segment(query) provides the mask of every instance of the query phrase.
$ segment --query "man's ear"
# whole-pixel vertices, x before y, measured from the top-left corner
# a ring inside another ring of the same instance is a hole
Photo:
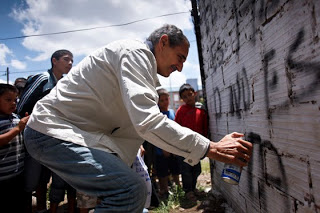
[[[168,36],[167,34],[163,34],[160,38],[159,40],[159,44],[161,48],[162,48],[167,45],[169,45],[169,41]]]

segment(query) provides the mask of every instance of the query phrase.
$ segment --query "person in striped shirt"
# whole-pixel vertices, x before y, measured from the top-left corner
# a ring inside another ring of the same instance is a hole
[[[25,153],[22,135],[21,133],[24,129],[29,118],[29,115],[20,119],[17,115],[13,113],[16,109],[16,102],[18,94],[18,90],[14,85],[0,83],[0,88],[0,190],[0,205],[2,209],[10,210],[10,212],[24,212],[23,205],[16,205],[17,200],[23,201],[25,196],[23,188],[23,179],[24,161]]]

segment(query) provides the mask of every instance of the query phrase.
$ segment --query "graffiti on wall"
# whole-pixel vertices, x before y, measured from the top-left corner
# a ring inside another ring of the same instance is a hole
[[[229,105],[230,107],[228,112],[233,116],[234,115],[239,116],[237,117],[241,118],[241,113],[239,113],[243,110],[245,111],[249,110],[250,104],[251,86],[249,85],[249,81],[245,67],[243,67],[241,72],[237,73],[236,74],[236,79],[234,83],[228,86],[229,94]],[[213,97],[211,97],[213,101],[214,107],[213,107],[216,118],[220,118],[222,114],[222,103],[220,91],[219,87],[215,87],[213,90]]]
[[[271,68],[271,64],[277,63],[279,59],[277,47],[267,49],[261,55],[261,67],[257,67],[257,72],[262,71],[262,78],[264,107],[267,121],[272,120],[273,113],[283,110],[287,110],[295,105],[307,103],[316,104],[316,100],[311,98],[320,91],[320,63],[313,58],[307,57],[299,57],[309,46],[312,50],[312,45],[319,42],[319,38],[314,32],[314,27],[311,28],[313,35],[311,42],[310,40],[311,36],[307,37],[305,27],[303,27],[289,38],[291,43],[287,49],[283,50],[286,54],[282,61],[284,69],[278,71]],[[250,132],[247,136],[248,140],[255,144],[258,150],[257,154],[248,166],[248,191],[254,197],[262,198],[260,202],[260,206],[266,205],[267,199],[265,196],[266,187],[272,186],[283,192],[285,196],[283,205],[288,208],[292,207],[294,211],[297,211],[299,201],[295,200],[293,207],[288,195],[289,187],[284,165],[282,161],[282,155],[272,143],[272,141],[262,139],[259,133]],[[243,112],[250,111],[251,105],[255,102],[254,89],[254,84],[252,76],[248,76],[247,69],[244,63],[235,72],[235,78],[227,79],[229,84],[225,85],[226,79],[222,79],[223,82],[217,86],[216,82],[211,82],[211,87],[206,90],[211,90],[208,104],[211,116],[213,114],[217,122],[221,119],[223,114],[230,116],[235,116],[240,119],[244,114]],[[234,32],[231,45],[235,47],[233,52],[237,57],[239,62],[240,38],[241,34],[239,24],[240,18],[251,16],[250,25],[251,31],[245,36],[255,49],[256,40],[261,34],[259,27],[266,25],[272,21],[283,9],[279,0],[272,1],[260,0],[241,1],[240,6],[235,4],[239,1],[234,0],[231,6],[233,11],[233,20],[235,23]],[[208,57],[207,61],[206,80],[209,75],[212,81],[223,72],[224,65],[228,59],[222,45],[227,39],[212,36],[212,43],[206,43]],[[252,181],[254,164],[260,164],[255,166],[261,168],[263,182],[257,185],[259,189],[255,191]],[[268,164],[266,154],[275,155],[275,163],[279,171],[278,176],[268,173],[266,168]],[[287,85],[286,93],[276,104],[272,102],[272,93],[281,87],[278,86],[283,83]],[[212,4],[206,5],[206,12],[211,11],[214,25],[219,17],[217,13],[218,9]],[[211,37],[210,25],[210,21],[205,24],[205,33],[207,37]],[[305,199],[309,205],[315,204],[314,197],[311,193]],[[312,181],[309,180],[310,193],[312,192]],[[303,87],[296,87],[299,82],[303,82]],[[304,78],[308,79],[308,81],[300,80]],[[226,105],[230,108],[222,107]],[[316,209],[320,209],[316,204]],[[227,105],[224,101],[228,101]],[[311,173],[309,170],[309,177]]]
[[[287,74],[287,78],[292,84],[292,76],[295,75],[289,72],[304,72],[309,75],[313,75],[313,81],[308,83],[310,84],[307,86],[300,95],[296,96],[292,96],[292,91],[289,91],[289,94],[291,94],[291,99],[295,99],[298,101],[304,97],[309,96],[318,90],[319,90],[320,86],[320,62],[314,62],[302,61],[294,60],[293,57],[294,53],[298,52],[299,50],[300,45],[301,45],[305,38],[305,32],[303,28],[297,33],[297,35],[294,41],[290,47],[288,56],[286,60],[286,63],[289,69],[286,70]]]
[[[265,192],[266,188],[265,183],[273,186],[286,193],[288,189],[288,183],[284,165],[283,164],[281,157],[277,150],[271,142],[267,140],[262,140],[260,135],[256,133],[250,132],[247,136],[246,140],[251,141],[254,147],[258,147],[258,152],[257,156],[253,155],[248,166],[248,178],[247,178],[249,194],[253,197],[257,196],[261,198],[261,206],[267,206],[265,202],[267,201]],[[278,169],[280,176],[276,176],[267,172],[267,168],[266,155],[268,149],[269,154],[273,154],[276,158],[276,164],[278,165]],[[260,168],[262,172],[262,176],[264,180],[264,183],[258,184],[259,189],[256,191],[254,190],[252,181],[254,180],[253,175],[253,167],[255,163],[258,163]],[[288,197],[284,201],[283,205],[289,209],[290,207],[290,201]]]
[[[320,62],[313,62],[299,61],[293,58],[294,53],[298,52],[300,46],[304,39],[304,29],[302,28],[297,34],[295,39],[289,48],[287,57],[285,60],[286,84],[288,85],[287,94],[288,99],[279,104],[277,108],[270,108],[270,98],[269,91],[270,89],[275,90],[279,83],[279,74],[275,71],[270,71],[269,66],[270,62],[276,57],[276,50],[272,49],[268,51],[263,55],[262,64],[262,68],[264,75],[264,91],[265,109],[268,119],[271,119],[272,113],[279,109],[287,109],[289,106],[302,100],[306,97],[310,96],[320,89]],[[241,119],[241,112],[250,110],[250,103],[254,101],[254,95],[252,91],[252,86],[250,83],[245,66],[243,66],[241,71],[236,73],[236,77],[234,82],[227,86],[229,93],[229,110],[226,112],[233,116],[237,116]],[[293,92],[293,79],[295,75],[302,72],[306,75],[312,76],[313,80],[306,85],[298,94]],[[222,115],[221,96],[220,91],[225,88],[214,87],[211,99],[213,100],[214,114],[218,120]],[[222,67],[223,61],[218,65]],[[312,103],[316,103],[313,100]]]
[[[244,17],[248,15],[251,16],[251,31],[252,31],[251,35],[246,35],[255,46],[256,41],[256,37],[259,31],[258,32],[258,28],[259,24],[264,25],[270,22],[277,14],[277,13],[281,11],[281,7],[278,11],[274,11],[274,10],[278,8],[280,1],[278,0],[267,1],[263,0],[258,0],[260,1],[253,0],[247,1],[242,5],[241,6],[239,10],[237,9],[236,0],[234,0],[233,3],[233,7],[234,11],[238,11],[235,13],[236,19],[239,16]],[[272,16],[268,18],[268,11],[270,14],[270,11],[273,11]],[[239,31],[239,21],[237,21],[236,23],[236,27]],[[237,39],[238,43],[239,41],[240,34],[236,34]],[[239,47],[238,51],[241,48]]]

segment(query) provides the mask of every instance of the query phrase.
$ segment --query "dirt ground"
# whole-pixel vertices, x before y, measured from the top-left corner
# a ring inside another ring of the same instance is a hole
[[[208,158],[203,159],[201,164],[202,166],[202,172],[198,178],[197,184],[197,188],[201,191],[197,197],[197,201],[193,202],[189,200],[184,199],[180,202],[180,206],[173,209],[168,213],[226,213],[235,213],[235,211],[228,205],[226,201],[221,194],[221,193],[213,189],[212,189],[210,169],[210,163]],[[158,213],[152,209],[148,212],[153,213]]]
[[[187,213],[230,213],[234,212],[228,205],[225,200],[221,195],[221,194],[217,192],[213,192],[211,188],[211,180],[210,173],[206,174],[201,174],[198,178],[198,184],[200,189],[204,189],[203,193],[199,196],[197,202],[192,204],[192,203],[183,204],[178,208],[170,211],[170,213],[176,213],[180,212]]]

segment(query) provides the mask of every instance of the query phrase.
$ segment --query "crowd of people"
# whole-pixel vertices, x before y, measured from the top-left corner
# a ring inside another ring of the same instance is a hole
[[[13,212],[32,212],[32,196],[36,195],[36,212],[55,212],[67,192],[68,212],[86,212],[94,208],[96,212],[147,212],[146,200],[149,195],[146,185],[146,177],[141,178],[131,167],[137,155],[143,154],[150,175],[158,178],[159,184],[157,194],[160,198],[168,198],[170,182],[180,187],[180,175],[187,199],[195,200],[198,192],[196,188],[197,179],[201,172],[200,160],[206,157],[223,162],[246,166],[250,158],[252,150],[252,144],[242,139],[243,134],[235,132],[227,135],[218,142],[208,140],[208,123],[206,111],[196,106],[196,91],[188,84],[184,84],[180,87],[179,94],[184,103],[176,112],[169,108],[169,93],[164,89],[155,89],[160,87],[157,74],[167,77],[176,70],[181,71],[186,60],[190,44],[188,40],[180,29],[173,25],[165,25],[152,32],[145,42],[134,40],[126,40],[116,41],[97,50],[71,69],[73,64],[73,54],[67,50],[58,50],[53,53],[51,59],[51,67],[47,72],[24,78],[17,78],[14,84],[0,84],[0,196],[1,208],[9,209]],[[49,181],[51,182],[49,196],[50,206],[47,211],[47,197]],[[24,201],[18,206],[16,200]]]

